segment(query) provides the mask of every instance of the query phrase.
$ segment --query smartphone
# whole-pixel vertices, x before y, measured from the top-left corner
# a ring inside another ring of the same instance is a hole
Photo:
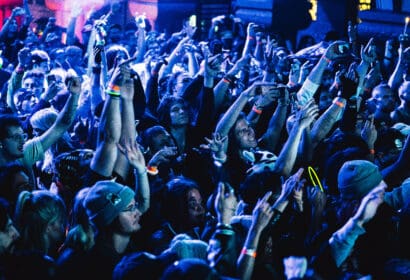
[[[197,16],[195,15],[191,15],[189,19],[189,25],[192,27],[196,27],[197,25]]]
[[[338,52],[341,54],[347,53],[349,50],[349,45],[347,44],[342,44],[338,45]]]

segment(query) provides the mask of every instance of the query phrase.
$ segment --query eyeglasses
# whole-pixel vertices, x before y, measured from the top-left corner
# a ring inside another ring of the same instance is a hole
[[[24,133],[20,134],[16,134],[8,136],[5,138],[11,139],[15,141],[22,141],[20,140],[26,141],[28,139],[28,135],[27,133]]]
[[[133,212],[137,210],[138,208],[138,203],[133,203],[135,204],[130,205],[125,209],[121,212]]]

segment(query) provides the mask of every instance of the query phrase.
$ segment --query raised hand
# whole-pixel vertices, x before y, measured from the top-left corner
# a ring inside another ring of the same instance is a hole
[[[362,199],[359,208],[355,214],[352,219],[362,226],[365,223],[372,219],[375,215],[379,206],[383,203],[385,191],[387,187],[384,181],[381,181],[378,186],[371,191],[364,197]]]
[[[32,58],[31,51],[29,48],[25,47],[18,52],[18,59],[19,65],[24,66],[22,67],[27,67],[30,65]]]
[[[343,58],[347,56],[349,53],[349,45],[347,42],[343,41],[336,41],[329,45],[324,54],[325,57],[330,60],[334,60],[339,58]]]
[[[377,60],[376,46],[373,38],[370,38],[366,46],[364,48],[362,45],[361,50],[361,58],[365,63],[372,64]]]
[[[315,105],[314,99],[311,99],[296,113],[295,124],[298,124],[301,128],[305,128],[311,125],[313,122],[317,117],[319,113],[319,109],[317,105],[316,103]]]
[[[208,144],[202,144],[199,146],[203,149],[211,150],[213,153],[218,154],[224,151],[224,146],[228,138],[227,136],[223,137],[218,133],[213,133],[213,138],[211,139],[205,137],[205,139]]]
[[[149,162],[149,166],[156,166],[156,167],[163,163],[167,163],[171,161],[171,159],[175,158],[177,155],[178,154],[177,147],[164,147],[156,153],[154,155]]]
[[[67,86],[67,90],[72,93],[75,94],[81,94],[82,84],[81,79],[80,77],[76,75],[74,71],[69,71],[66,78],[65,82]]]
[[[224,224],[230,224],[231,218],[235,215],[237,208],[238,202],[233,188],[226,184],[221,181],[218,185],[218,191],[215,200],[215,209],[218,218],[218,222]]]
[[[252,227],[256,229],[257,231],[261,232],[269,223],[273,215],[273,211],[271,206],[268,202],[268,200],[271,196],[273,192],[267,192],[262,199],[259,199],[253,210],[252,215]]]
[[[142,174],[146,172],[146,167],[145,160],[144,156],[139,147],[137,143],[133,141],[133,142],[129,141],[128,143],[118,143],[117,146],[120,152],[124,154],[130,164],[138,173],[138,174]]]
[[[377,139],[377,130],[374,124],[374,116],[371,116],[371,118],[367,120],[366,121],[361,131],[361,136],[363,140],[367,143],[370,148],[374,147],[374,144]]]
[[[275,205],[279,202],[283,203],[284,201],[288,202],[290,199],[293,193],[294,189],[298,188],[305,183],[302,179],[302,175],[304,171],[304,169],[303,168],[299,168],[299,170],[282,183],[282,189],[281,193],[279,197],[275,203]]]

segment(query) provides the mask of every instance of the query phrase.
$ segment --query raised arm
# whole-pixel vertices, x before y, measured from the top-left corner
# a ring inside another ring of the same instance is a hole
[[[248,90],[243,91],[240,95],[234,102],[223,116],[216,126],[216,132],[222,137],[227,136],[230,130],[233,126],[238,118],[242,110],[248,101],[250,97],[255,96],[255,91],[257,86],[254,84],[247,89]]]
[[[75,118],[78,104],[79,97],[81,93],[81,81],[80,77],[74,76],[70,77],[70,76],[66,78],[67,89],[70,94],[63,108],[59,114],[54,124],[45,132],[39,137],[41,143],[44,151],[48,149],[52,145],[57,142],[57,141],[69,128],[72,124]]]
[[[318,106],[314,102],[312,98],[304,107],[297,112],[296,116],[296,120],[289,134],[289,136],[280,153],[278,157],[274,167],[275,171],[285,176],[289,176],[294,166],[295,161],[297,156],[298,148],[302,137],[302,133],[307,126],[310,126],[315,119],[318,115]]]
[[[137,195],[136,200],[138,204],[138,208],[141,213],[145,213],[149,209],[150,205],[150,189],[145,160],[143,155],[138,145],[133,139],[129,142],[124,143],[117,146],[121,152],[121,154],[125,156],[129,163],[134,169],[135,183],[135,192]]]
[[[93,158],[90,164],[92,170],[100,175],[108,177],[112,175],[118,151],[117,152],[117,147],[121,134],[121,126],[120,99],[120,88],[124,81],[124,76],[121,72],[121,68],[117,67],[114,71],[107,94],[101,117],[101,120],[99,128],[99,134],[101,134],[102,139],[97,142],[97,148]]]
[[[403,81],[403,75],[405,72],[407,68],[407,66],[410,61],[410,50],[409,43],[410,37],[406,34],[400,34],[399,39],[400,45],[398,53],[399,54],[397,62],[393,72],[389,78],[388,83],[388,84],[393,91],[397,91],[397,90]]]
[[[131,143],[135,142],[136,138],[135,117],[133,101],[134,95],[134,80],[130,74],[130,70],[127,65],[122,65],[123,69],[121,70],[124,76],[124,83],[121,87],[121,98],[120,96],[121,104],[121,135],[119,140],[121,144],[127,143]],[[129,164],[126,157],[124,153],[118,153],[116,162],[114,167],[114,171],[125,180],[127,179],[129,172]]]
[[[348,52],[342,52],[339,50],[343,50],[344,47],[346,47],[347,43],[343,41],[335,41],[327,48],[325,52],[310,73],[300,89],[297,94],[298,102],[301,106],[302,105],[306,104],[313,96],[319,87],[321,83],[323,74],[326,68],[331,61],[337,58],[346,56]]]
[[[274,214],[274,210],[268,202],[268,200],[271,196],[273,192],[268,192],[263,198],[258,201],[253,211],[252,216],[252,222],[247,234],[245,242],[238,259],[237,264],[237,268],[240,279],[244,280],[248,279],[252,279],[252,275],[254,268],[255,261],[257,256],[257,250],[262,232],[270,222]]]

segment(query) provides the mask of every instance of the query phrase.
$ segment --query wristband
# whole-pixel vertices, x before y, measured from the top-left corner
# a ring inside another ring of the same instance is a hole
[[[323,58],[329,65],[331,62],[331,60],[325,56],[322,56],[322,60]]]
[[[120,92],[120,86],[114,84],[110,84],[108,88],[114,91],[119,92]]]
[[[16,68],[15,72],[19,74],[23,73],[25,70],[26,69],[22,66],[20,66]]]
[[[247,255],[253,258],[256,258],[257,254],[255,249],[249,249],[245,247],[243,247],[241,251],[242,256],[243,255]]]
[[[155,166],[147,166],[147,170],[148,174],[153,175],[157,175],[158,173],[159,172],[157,167]]]
[[[262,113],[262,110],[257,108],[255,105],[252,107],[252,111],[259,115],[263,114]]]
[[[107,94],[113,97],[120,97],[120,95],[121,95],[119,91],[115,91],[111,89],[107,89],[106,92]]]
[[[229,85],[231,84],[231,81],[224,77],[222,80],[223,82]]]
[[[248,36],[247,39],[250,40],[254,40],[255,38],[251,36]]]
[[[369,149],[369,153],[373,155],[375,154],[375,149]]]
[[[334,104],[340,107],[340,108],[344,108],[345,106],[345,104],[337,100],[333,101],[333,103]]]
[[[218,162],[219,163],[225,163],[227,159],[227,156],[225,155],[222,157],[217,157],[214,153],[212,156],[214,161]]]

